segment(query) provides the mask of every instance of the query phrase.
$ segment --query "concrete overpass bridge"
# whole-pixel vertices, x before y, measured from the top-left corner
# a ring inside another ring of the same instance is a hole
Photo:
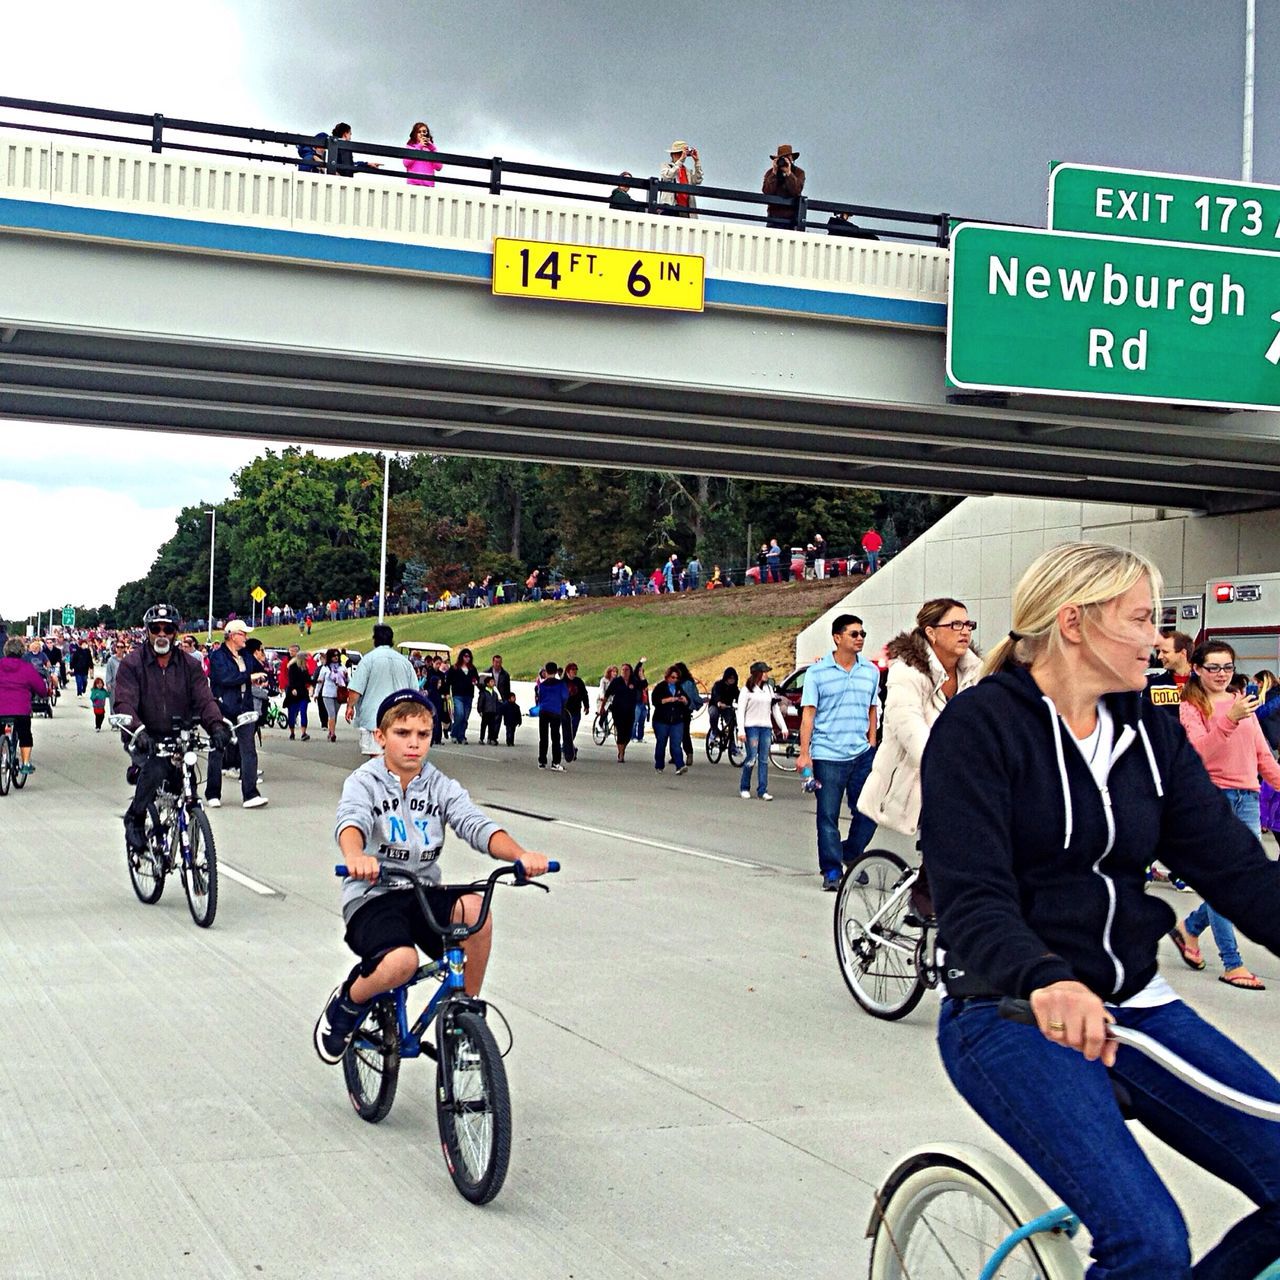
[[[931,244],[839,238],[703,219],[687,220],[474,185],[418,187],[377,175],[342,176],[194,152],[157,152],[54,133],[0,131],[0,417],[252,437],[872,487],[1120,502],[1219,513],[1280,506],[1280,416],[1020,397],[1010,402],[949,397],[943,365],[949,251]],[[495,237],[698,256],[705,260],[705,311],[681,313],[494,296],[490,278]]]

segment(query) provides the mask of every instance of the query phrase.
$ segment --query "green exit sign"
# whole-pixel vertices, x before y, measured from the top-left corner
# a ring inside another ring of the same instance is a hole
[[[946,374],[958,388],[1181,403],[1214,407],[1268,409],[1280,407],[1280,255],[1043,231],[964,224],[953,233]]]
[[[1049,178],[1049,229],[1112,236],[1123,236],[1197,244],[1280,252],[1280,188],[1158,173],[1096,168],[1065,162],[1054,167]]]

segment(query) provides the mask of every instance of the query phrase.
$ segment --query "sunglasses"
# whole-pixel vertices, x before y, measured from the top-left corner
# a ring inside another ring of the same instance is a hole
[[[866,638],[868,633],[864,630],[851,628],[846,630],[844,634],[852,638]]]
[[[155,635],[161,634],[176,635],[176,628],[167,624],[151,624],[148,628],[149,633]]]

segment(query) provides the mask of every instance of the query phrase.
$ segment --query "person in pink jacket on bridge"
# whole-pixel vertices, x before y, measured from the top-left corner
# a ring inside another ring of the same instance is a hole
[[[406,181],[411,185],[434,187],[433,175],[443,167],[439,162],[425,158],[420,160],[404,158],[403,163],[409,174]],[[428,124],[420,121],[413,124],[406,147],[427,152],[435,152],[436,148]]]

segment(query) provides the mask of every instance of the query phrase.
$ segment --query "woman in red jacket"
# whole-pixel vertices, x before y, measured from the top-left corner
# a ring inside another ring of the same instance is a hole
[[[1259,797],[1259,774],[1274,787],[1280,787],[1280,770],[1268,746],[1256,716],[1260,701],[1255,697],[1228,691],[1235,672],[1235,652],[1228,643],[1213,641],[1198,647],[1192,656],[1192,675],[1183,687],[1180,717],[1186,736],[1201,757],[1213,783],[1223,791],[1237,817],[1261,840]],[[1211,928],[1225,971],[1218,980],[1239,990],[1265,990],[1264,983],[1243,964],[1233,925],[1204,902],[1169,934],[1185,961],[1192,969],[1204,969],[1206,964],[1196,940],[1206,927]]]

